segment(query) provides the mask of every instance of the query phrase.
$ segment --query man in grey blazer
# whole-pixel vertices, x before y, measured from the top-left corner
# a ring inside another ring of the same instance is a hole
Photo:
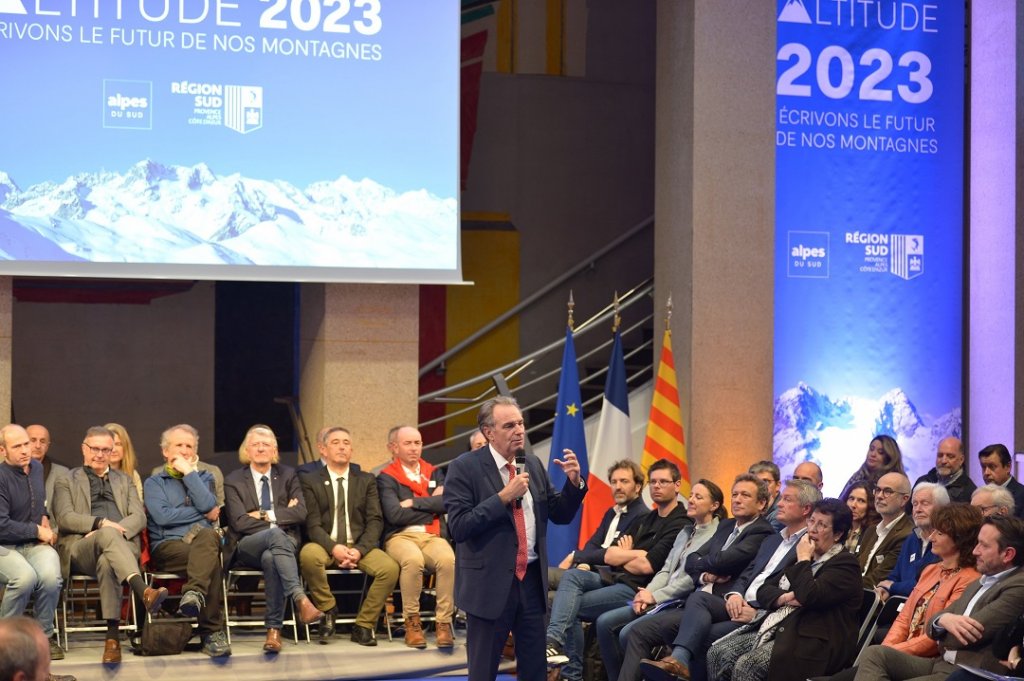
[[[1006,671],[991,650],[994,640],[1001,630],[1013,624],[1024,607],[1024,520],[997,516],[986,518],[979,532],[977,545],[974,550],[981,578],[968,586],[960,597],[928,622],[928,634],[939,642],[939,658],[921,658],[884,646],[872,646],[866,650],[856,676],[857,681],[886,679],[896,681],[921,677],[936,681],[947,678],[961,664],[997,672]]]
[[[95,577],[99,581],[102,618],[108,623],[102,662],[115,665],[121,661],[119,630],[122,596],[122,584],[127,583],[149,612],[154,614],[167,596],[166,588],[153,589],[146,586],[139,564],[140,546],[140,533],[146,525],[146,515],[134,484],[128,476],[109,466],[109,457],[113,449],[114,434],[104,427],[95,426],[88,429],[81,447],[84,465],[71,470],[68,475],[57,479],[54,492],[53,508],[60,530],[57,546],[66,583],[68,574],[83,574]]]

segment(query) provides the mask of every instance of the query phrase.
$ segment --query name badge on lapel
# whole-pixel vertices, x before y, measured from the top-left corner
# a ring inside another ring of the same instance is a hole
[[[876,555],[875,558],[877,564],[881,564],[884,560],[884,556],[880,555]]]

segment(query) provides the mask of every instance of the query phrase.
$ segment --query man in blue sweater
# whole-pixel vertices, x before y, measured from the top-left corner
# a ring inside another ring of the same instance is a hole
[[[54,615],[62,585],[60,559],[54,547],[57,535],[51,528],[45,509],[45,491],[42,464],[31,457],[29,437],[25,429],[17,425],[8,425],[0,431],[4,459],[0,466],[0,545],[7,549],[0,557],[0,574],[6,587],[0,607],[0,619],[23,614],[35,593],[34,616],[49,639],[50,659],[63,659],[66,655],[54,638]]]
[[[213,525],[219,514],[219,507],[215,492],[215,482],[211,473],[197,468],[198,433],[191,425],[181,424],[167,429],[161,436],[161,448],[166,464],[160,472],[147,479],[144,486],[145,505],[147,510],[152,562],[156,569],[187,574],[187,579],[179,605],[179,615],[198,618],[198,629],[202,642],[202,652],[213,657],[229,656],[231,652],[224,630],[222,590],[221,537]]]

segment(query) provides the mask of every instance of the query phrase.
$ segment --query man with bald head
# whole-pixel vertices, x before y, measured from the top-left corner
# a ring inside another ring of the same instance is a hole
[[[56,478],[68,475],[68,468],[51,460],[46,456],[51,444],[50,434],[47,428],[38,424],[28,426],[25,430],[29,438],[31,457],[42,464],[45,487],[45,504],[48,510],[52,510],[51,507]]]
[[[426,647],[420,615],[420,602],[424,573],[436,573],[436,643],[438,648],[451,648],[454,644],[452,621],[454,613],[454,579],[455,557],[451,546],[445,539],[443,487],[443,472],[421,458],[423,445],[421,433],[412,426],[396,426],[389,431],[387,445],[393,461],[379,473],[377,483],[384,520],[383,546],[386,552],[400,565],[399,583],[401,592],[406,645],[416,648]]]
[[[948,492],[951,502],[970,503],[972,493],[976,490],[976,485],[970,478],[965,465],[964,447],[960,439],[951,436],[945,438],[939,442],[936,455],[936,465],[927,473],[916,481],[914,487],[920,482],[929,482],[941,484]]]
[[[806,481],[813,485],[820,491],[823,486],[823,476],[822,471],[819,465],[811,461],[805,461],[796,466],[792,475],[792,479]]]
[[[59,556],[54,548],[57,535],[51,528],[45,510],[42,497],[44,487],[42,464],[31,457],[29,436],[24,428],[12,424],[0,429],[0,451],[4,455],[0,467],[0,547],[0,582],[6,587],[0,605],[0,619],[23,614],[34,594],[33,614],[49,640],[49,655],[51,659],[63,659],[65,654],[54,638],[54,615],[62,585]]]
[[[869,527],[865,532],[858,558],[861,568],[864,588],[872,589],[891,572],[895,566],[904,541],[914,528],[913,521],[904,508],[911,496],[911,491],[908,478],[901,473],[891,472],[880,477],[872,490],[875,502],[875,507],[882,519],[876,525]]]

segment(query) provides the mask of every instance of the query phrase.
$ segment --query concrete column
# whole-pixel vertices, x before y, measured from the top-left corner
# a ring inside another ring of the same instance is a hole
[[[12,277],[0,277],[0,420],[5,424],[12,420],[12,380],[13,298]]]
[[[725,483],[755,460],[772,457],[772,426],[774,178],[775,3],[740,0],[659,0],[657,28],[655,253],[656,307],[659,311],[671,292],[674,301],[673,344],[682,402],[691,479],[706,477]]]
[[[324,425],[341,425],[353,431],[354,460],[367,470],[389,460],[385,439],[388,428],[399,423],[415,424],[417,415],[418,377],[419,302],[417,286],[397,285],[311,284],[302,287],[300,334],[300,404],[311,441]]]

